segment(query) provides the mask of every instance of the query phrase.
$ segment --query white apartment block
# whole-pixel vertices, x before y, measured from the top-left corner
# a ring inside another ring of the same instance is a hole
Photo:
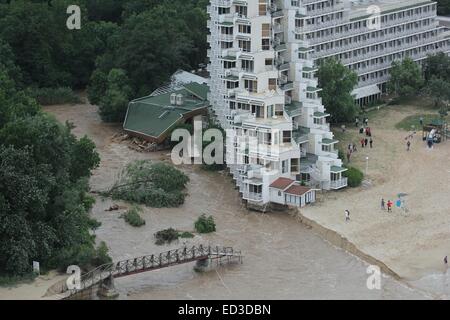
[[[281,10],[268,1],[255,0],[241,1],[227,1],[213,0],[208,10],[211,18],[208,24],[210,31],[209,40],[211,48],[209,52],[210,91],[209,100],[217,121],[232,133],[227,136],[226,160],[243,198],[251,205],[263,207],[270,203],[302,206],[315,200],[315,190],[300,185],[300,180],[314,188],[337,189],[347,187],[347,180],[341,175],[345,171],[334,147],[338,141],[334,140],[326,119],[328,115],[318,96],[317,80],[314,76],[314,60],[298,55],[303,52],[302,47],[292,39],[292,43],[287,41],[287,28],[284,22],[289,14],[290,9]]]
[[[419,62],[425,59],[427,54],[450,50],[450,35],[436,23],[436,2],[420,0],[362,0],[358,1],[320,0],[212,0],[207,10],[211,18],[208,22],[210,50],[208,50],[210,79],[210,90],[209,99],[215,119],[226,129],[230,129],[233,133],[227,140],[227,164],[243,197],[249,204],[263,206],[272,203],[301,206],[315,200],[315,189],[333,190],[347,187],[347,179],[342,175],[345,170],[335,148],[338,141],[334,139],[327,120],[328,115],[319,95],[320,89],[315,74],[319,60],[329,57],[336,57],[345,65],[358,73],[359,83],[354,92],[355,98],[363,102],[369,102],[377,98],[385,88],[392,62],[408,56]],[[300,181],[308,185],[311,189],[300,186]]]
[[[437,21],[437,5],[435,1],[417,0],[351,0],[343,1],[333,0],[327,1],[305,0],[303,1],[286,1],[300,5],[294,16],[290,16],[285,22],[289,27],[294,26],[295,40],[310,50],[309,58],[315,60],[317,65],[318,60],[331,57],[337,58],[346,66],[357,73],[359,82],[353,94],[360,104],[366,104],[378,98],[382,92],[386,92],[386,87],[392,62],[409,57],[419,63],[423,62],[429,54],[434,54],[438,52],[450,53],[450,35],[447,29]],[[293,34],[288,31],[288,38]]]

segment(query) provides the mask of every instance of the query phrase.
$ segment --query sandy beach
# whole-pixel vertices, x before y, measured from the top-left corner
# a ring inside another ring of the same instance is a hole
[[[366,148],[362,149],[358,142],[362,135],[354,128],[349,128],[346,133],[337,133],[343,148],[350,143],[358,143],[358,150],[353,156],[350,164],[366,171],[366,157],[369,157],[368,173],[366,177],[367,184],[359,188],[324,194],[319,202],[314,205],[301,210],[301,214],[325,227],[335,231],[352,243],[361,251],[384,263],[401,278],[413,281],[432,274],[445,274],[446,270],[443,260],[444,256],[450,255],[450,141],[435,145],[433,149],[428,149],[422,139],[422,132],[417,132],[412,141],[411,151],[407,152],[405,138],[409,131],[396,129],[395,125],[406,117],[418,114],[436,112],[413,106],[395,106],[378,111],[370,120],[369,125],[372,129],[374,144],[374,149]],[[396,201],[398,193],[407,193],[406,202],[407,211],[394,207],[392,214],[380,209],[381,199]],[[351,213],[351,222],[345,223],[344,212],[347,208]]]

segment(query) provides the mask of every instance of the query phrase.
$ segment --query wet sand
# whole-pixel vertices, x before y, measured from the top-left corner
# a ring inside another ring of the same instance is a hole
[[[183,207],[163,209],[145,208],[142,215],[148,223],[143,227],[135,229],[118,217],[124,210],[113,212],[104,212],[112,203],[110,199],[98,198],[91,214],[103,224],[96,232],[98,240],[106,241],[114,261],[146,254],[157,253],[182,246],[183,242],[175,243],[169,246],[155,246],[153,236],[154,232],[170,227],[187,231],[192,230],[194,221],[203,213],[214,216],[217,226],[217,233],[188,240],[187,244],[197,243],[230,246],[242,251],[245,256],[243,265],[229,266],[201,274],[193,272],[193,265],[184,265],[137,275],[117,280],[116,285],[123,299],[297,299],[425,299],[435,297],[420,290],[412,289],[390,277],[383,277],[381,290],[368,290],[366,285],[368,264],[348,253],[330,244],[300,223],[298,219],[285,213],[264,214],[247,211],[243,206],[231,179],[226,173],[207,173],[196,166],[182,167],[191,179],[188,188],[189,195]],[[71,120],[75,125],[74,133],[80,136],[86,134],[94,140],[103,160],[90,181],[93,190],[105,190],[111,185],[119,172],[127,163],[136,159],[152,159],[160,161],[168,158],[168,152],[148,153],[138,153],[129,149],[126,145],[114,142],[111,138],[120,128],[101,123],[94,107],[89,105],[47,107],[46,110],[62,121]],[[328,200],[321,205],[310,209],[328,212],[334,205]],[[332,194],[336,199],[355,190]]]

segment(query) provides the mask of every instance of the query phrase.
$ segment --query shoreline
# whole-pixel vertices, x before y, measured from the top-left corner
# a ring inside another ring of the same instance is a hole
[[[383,262],[366,253],[357,247],[354,243],[350,241],[344,236],[338,232],[332,229],[328,228],[316,221],[309,218],[302,214],[300,210],[297,210],[296,215],[301,223],[312,230],[317,234],[324,240],[341,249],[357,257],[370,264],[379,266],[382,272],[390,276],[399,281],[405,280],[397,273],[388,266]]]
[[[378,266],[383,274],[391,277],[395,280],[404,285],[409,289],[419,291],[433,299],[442,299],[442,297],[436,293],[412,284],[409,282],[419,281],[428,276],[436,275],[436,272],[430,272],[415,279],[407,279],[401,276],[384,262],[363,251],[354,243],[337,231],[329,228],[318,222],[306,216],[298,209],[291,215],[298,220],[301,224],[310,229],[322,239],[325,241],[349,254],[354,256],[369,264]]]

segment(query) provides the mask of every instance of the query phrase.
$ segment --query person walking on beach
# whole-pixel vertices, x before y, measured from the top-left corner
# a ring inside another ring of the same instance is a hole
[[[423,117],[421,116],[419,120],[421,128],[422,126],[423,128]]]
[[[385,210],[385,201],[383,197],[381,200],[381,209],[384,210]]]
[[[350,214],[349,210],[345,210],[345,221],[348,222],[350,221]]]
[[[391,200],[388,200],[387,204],[388,212],[391,212],[392,211],[392,207],[393,203]]]
[[[368,140],[366,137],[364,140],[364,145],[366,148],[368,144]]]
[[[408,139],[407,146],[407,151],[410,151],[411,143]]]
[[[355,127],[358,127],[359,125],[359,117],[356,117],[355,122]]]
[[[370,148],[373,148],[373,140],[371,137],[369,142],[370,144]]]
[[[362,149],[363,147],[364,149],[364,139],[363,137],[360,141]]]
[[[355,143],[353,143],[353,152],[357,152],[357,147]]]
[[[448,258],[446,255],[444,258],[444,263],[446,266],[447,268],[448,266]]]

